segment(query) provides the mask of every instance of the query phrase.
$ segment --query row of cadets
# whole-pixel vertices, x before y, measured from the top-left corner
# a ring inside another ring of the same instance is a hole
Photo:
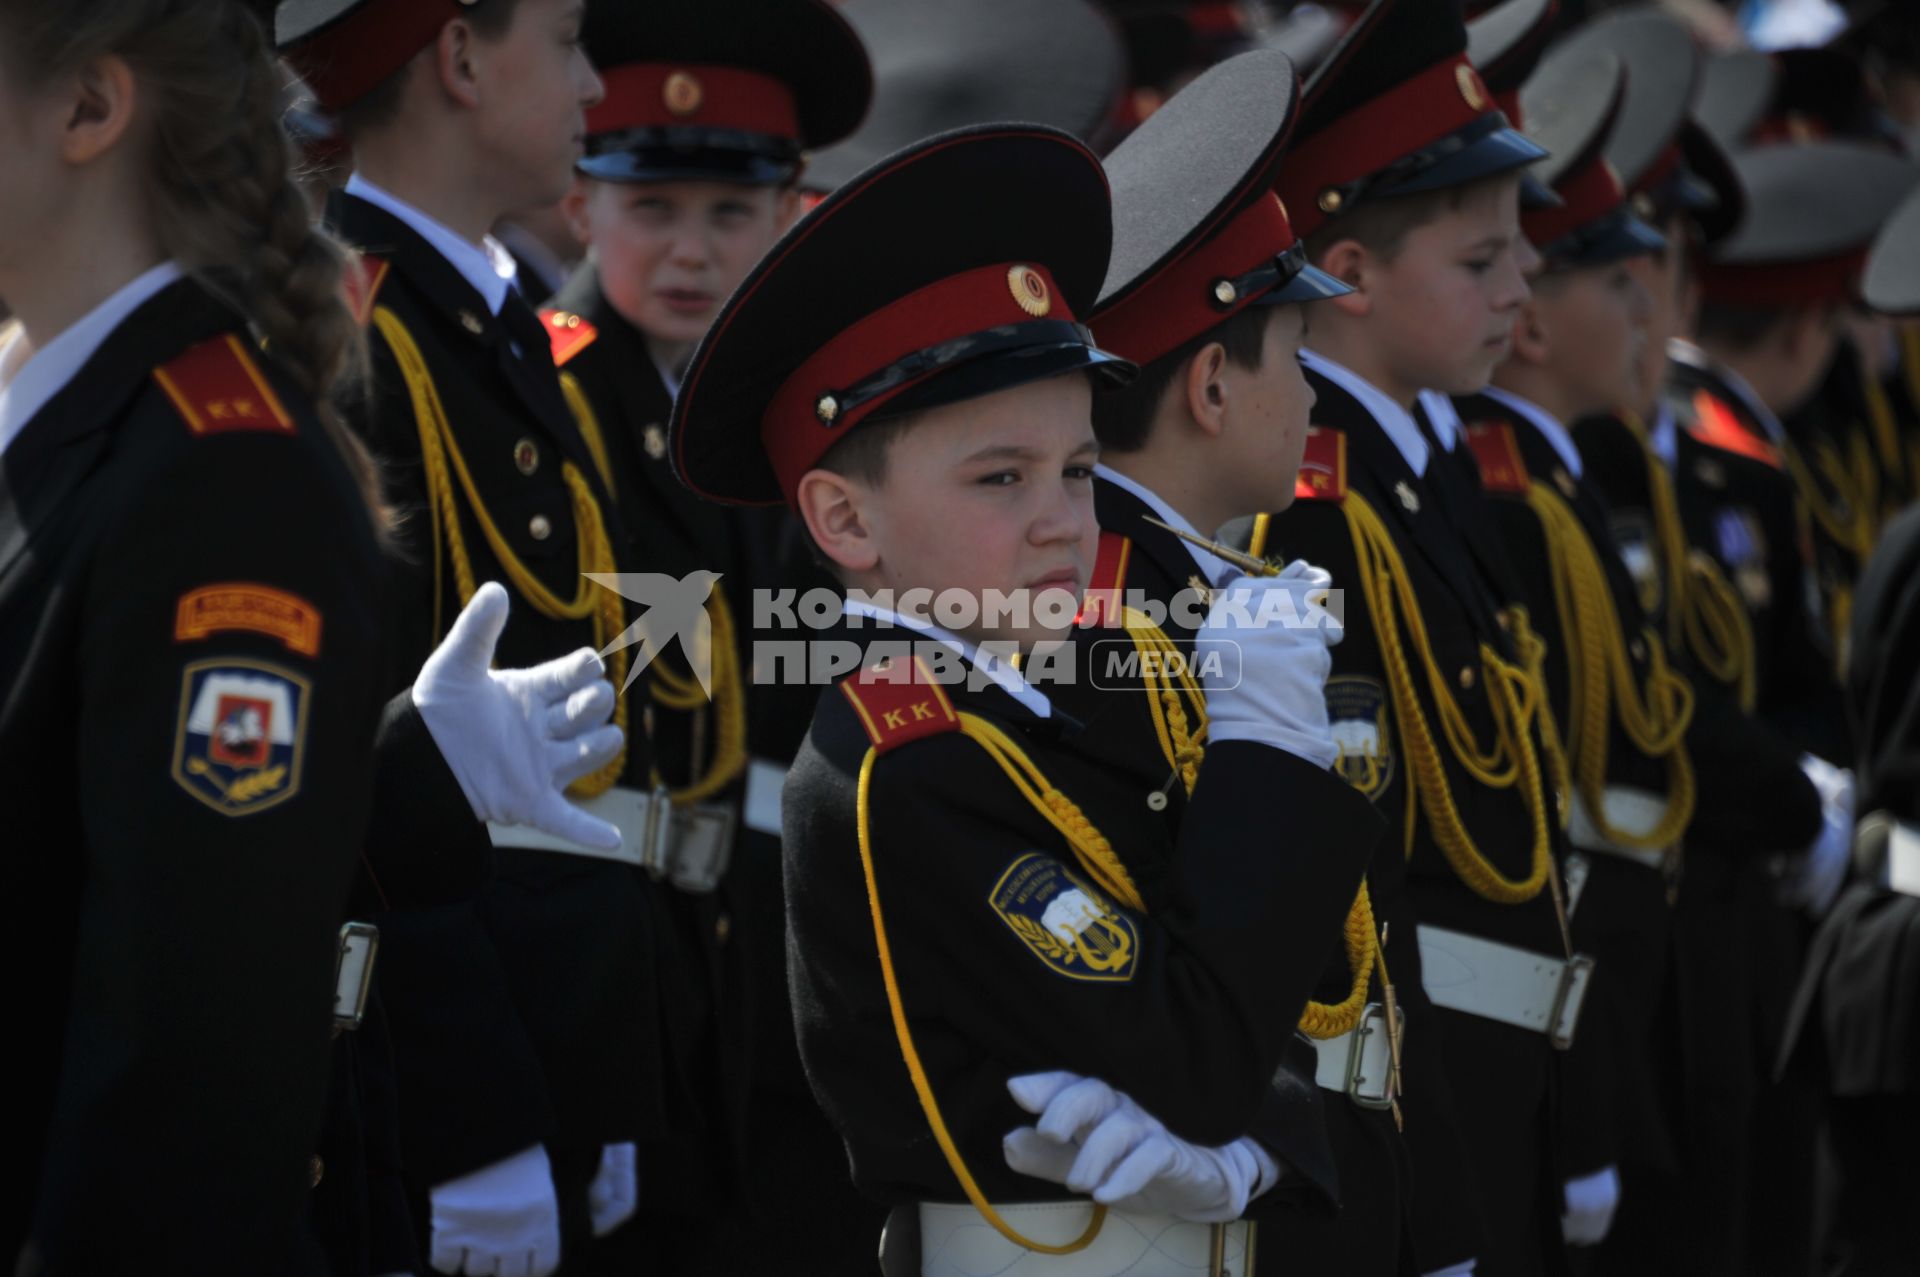
[[[1413,1248],[1420,1271],[1552,1272],[1561,1255],[1562,1171],[1549,1146],[1561,1051],[1575,1040],[1591,963],[1574,955],[1560,911],[1558,873],[1564,847],[1538,699],[1504,610],[1499,557],[1453,503],[1457,488],[1411,413],[1422,388],[1466,392],[1484,385],[1527,293],[1518,220],[1523,168],[1543,152],[1511,128],[1466,53],[1459,6],[1382,2],[1364,13],[1309,81],[1305,113],[1278,187],[1317,265],[1356,290],[1317,309],[1305,362],[1318,402],[1294,506],[1255,523],[1248,544],[1322,564],[1345,589],[1347,637],[1337,650],[1327,696],[1346,775],[1393,824],[1393,854],[1375,872],[1405,875],[1416,937],[1390,940],[1385,953],[1407,1011],[1405,1133],[1413,1159]]]
[[[586,148],[565,213],[591,255],[543,313],[564,390],[585,437],[596,441],[618,495],[631,561],[678,579],[718,579],[704,595],[713,655],[704,687],[677,646],[648,667],[653,776],[695,834],[668,871],[682,944],[704,960],[685,983],[667,990],[672,1094],[668,1129],[638,1148],[645,1227],[622,1231],[629,1263],[742,1270],[774,1265],[800,1247],[821,1264],[849,1270],[869,1261],[882,1212],[853,1193],[840,1145],[808,1093],[795,1048],[787,989],[779,832],[781,782],[812,716],[819,688],[777,680],[789,671],[753,666],[756,639],[795,644],[805,633],[753,630],[755,592],[815,585],[792,521],[779,509],[727,508],[694,496],[675,479],[666,451],[666,425],[686,361],[727,298],[799,215],[808,154],[842,141],[863,122],[872,92],[866,52],[847,20],[823,0],[687,1],[638,7],[601,4],[589,11],[584,41],[608,91],[588,113]]]
[[[679,943],[669,887],[648,871],[666,852],[648,832],[651,774],[639,692],[627,687],[628,652],[611,647],[631,619],[622,596],[584,575],[633,571],[609,479],[570,414],[551,362],[545,328],[511,283],[487,229],[511,211],[555,202],[568,191],[589,108],[603,92],[577,41],[583,8],[507,0],[422,4],[404,0],[286,0],[277,11],[278,44],[353,147],[355,174],[327,203],[327,222],[361,253],[355,299],[372,355],[368,392],[347,413],[386,471],[404,559],[382,597],[404,655],[430,650],[484,580],[505,582],[513,601],[497,650],[505,662],[534,662],[583,646],[608,650],[626,748],[571,786],[585,824],[569,838],[501,820],[490,822],[492,873],[476,899],[384,917],[383,984],[393,1037],[402,1167],[426,1258],[439,1271],[486,1271],[495,1264],[590,1271],[594,1238],[619,1228],[637,1209],[635,1144],[666,1125],[670,993],[701,979],[701,963]]]
[[[1201,544],[1217,527],[1259,511],[1292,487],[1302,462],[1312,398],[1296,359],[1317,301],[1349,291],[1310,264],[1273,189],[1297,108],[1293,68],[1279,52],[1259,50],[1222,63],[1174,95],[1104,160],[1114,199],[1115,246],[1090,325],[1103,346],[1141,366],[1137,380],[1095,397],[1092,417],[1102,450],[1093,485],[1100,537],[1089,597],[1100,614],[1087,677],[1053,693],[1056,705],[1089,725],[1083,738],[1136,780],[1145,805],[1176,820],[1203,771],[1209,745],[1243,728],[1201,694],[1209,650],[1194,643],[1214,597],[1243,569]],[[1330,953],[1253,1132],[1289,1172],[1281,1188],[1255,1203],[1263,1252],[1305,1269],[1395,1275],[1406,1253],[1403,1189],[1409,1174],[1394,1115],[1394,1067],[1378,938],[1398,909],[1398,878],[1350,901],[1340,943]],[[1247,660],[1239,675],[1269,696],[1305,695],[1322,705],[1322,687],[1292,685]],[[1278,854],[1310,854],[1287,819],[1271,832]],[[1287,574],[1300,592],[1330,585],[1325,574],[1296,563]],[[1164,876],[1141,874],[1150,907]],[[1277,809],[1294,811],[1292,795],[1272,794]],[[1152,656],[1177,654],[1188,663],[1154,665]]]
[[[1175,828],[1146,801],[1166,778],[1131,776],[1099,758],[1091,728],[1052,703],[1045,674],[1075,664],[1046,617],[1069,626],[1096,556],[1090,380],[1132,374],[1084,328],[1109,270],[1110,198],[1098,158],[1064,133],[994,124],[929,138],[842,187],[799,223],[734,296],[694,356],[668,434],[675,471],[696,492],[727,502],[787,501],[849,592],[842,639],[864,651],[863,668],[826,692],[787,784],[783,817],[794,1006],[803,1059],[816,1095],[846,1141],[857,1185],[894,1208],[883,1251],[886,1272],[1116,1273],[1154,1254],[1244,1272],[1251,1230],[1233,1222],[1282,1172],[1251,1130],[1379,832],[1365,801],[1326,771],[1335,752],[1317,696],[1278,698],[1243,685],[1208,688],[1215,724],[1205,772]],[[1317,627],[1228,631],[1256,663],[1311,691],[1325,675],[1330,634]],[[890,610],[887,590],[1014,595],[1035,610],[946,629]],[[1288,794],[1295,854],[1274,856],[1268,795]],[[1249,577],[1241,586],[1255,601],[1292,584]],[[983,186],[1018,196],[979,202]]]
[[[1812,943],[1786,1038],[1786,1069],[1817,1087],[1823,1097],[1833,1176],[1821,1205],[1825,1226],[1817,1253],[1836,1271],[1891,1274],[1907,1270],[1920,1245],[1912,1203],[1917,1187],[1911,1149],[1920,1125],[1915,1090],[1916,929],[1920,927],[1920,791],[1916,776],[1920,635],[1920,513],[1911,507],[1888,527],[1860,582],[1854,615],[1847,702],[1860,746],[1857,767],[1860,825],[1854,856],[1855,880],[1830,913]],[[1866,269],[1862,293],[1874,310],[1910,321],[1920,310],[1920,200],[1912,195],[1883,229]]]

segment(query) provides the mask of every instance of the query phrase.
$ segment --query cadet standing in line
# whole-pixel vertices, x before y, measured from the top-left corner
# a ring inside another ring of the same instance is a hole
[[[680,478],[701,495],[737,502],[781,498],[795,506],[850,593],[840,642],[863,668],[827,691],[784,795],[790,947],[801,1052],[816,1093],[847,1143],[857,1184],[896,1209],[886,1245],[888,1272],[1118,1272],[1158,1244],[1200,1259],[1222,1246],[1240,1271],[1246,1230],[1228,1225],[1280,1170],[1247,1132],[1354,891],[1374,833],[1363,800],[1332,778],[1320,689],[1328,637],[1316,628],[1237,631],[1248,677],[1214,693],[1209,760],[1176,837],[1147,801],[1157,783],[1102,766],[1076,739],[1090,729],[1052,705],[1045,686],[1095,557],[1089,376],[1132,372],[1082,326],[1109,266],[1107,182],[1094,155],[1062,133],[1007,124],[944,134],[887,160],[805,217],[736,294],[696,354],[675,410],[669,446]],[[1115,1157],[1145,1147],[1181,1156],[1185,1173],[1133,1178],[1140,1163],[1102,1164],[1078,1185],[1112,1210],[1060,1199],[1088,1128],[1105,1129]],[[903,594],[918,588],[961,610],[1007,597],[1015,611],[942,628]],[[1241,603],[1282,595],[1299,606],[1310,582],[1295,577],[1243,582]],[[1014,1145],[1052,1158],[1046,1179],[1010,1170]],[[963,197],[989,181],[1020,196],[981,204]],[[1275,854],[1269,811],[1288,812],[1287,853]],[[1138,884],[1157,876],[1169,891],[1152,906]]]

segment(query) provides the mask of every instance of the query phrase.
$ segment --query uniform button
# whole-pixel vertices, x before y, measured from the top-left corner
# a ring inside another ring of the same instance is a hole
[[[1475,671],[1471,665],[1463,665],[1458,676],[1459,685],[1462,690],[1470,690],[1474,687],[1476,679]]]
[[[1638,638],[1630,642],[1630,653],[1636,662],[1644,661],[1648,655],[1644,642]]]
[[[715,919],[714,933],[717,943],[724,945],[729,941],[731,930],[731,922],[730,915],[722,913]]]
[[[525,476],[530,476],[536,472],[540,463],[539,449],[534,441],[529,438],[523,438],[515,445],[513,455],[515,467]]]
[[[478,335],[484,331],[484,324],[476,314],[470,310],[463,309],[459,313],[459,320],[463,327],[471,334]]]
[[[324,1164],[322,1158],[316,1154],[311,1156],[309,1168],[310,1176],[310,1187],[318,1187],[324,1176]]]
[[[664,458],[667,446],[665,432],[658,423],[650,423],[643,429],[643,447],[648,457],[656,461]]]
[[[543,541],[549,538],[552,532],[552,526],[550,521],[545,515],[534,515],[530,521],[529,528],[529,533],[535,540]]]

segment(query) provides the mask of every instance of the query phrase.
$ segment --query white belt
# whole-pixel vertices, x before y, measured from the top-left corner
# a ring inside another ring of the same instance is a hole
[[[781,796],[787,772],[786,766],[754,757],[748,765],[743,806],[743,820],[747,828],[777,837],[782,834]]]
[[[1583,850],[1615,856],[1664,873],[1670,868],[1674,848],[1646,849],[1622,844],[1603,836],[1584,798],[1576,791],[1573,797],[1568,836],[1572,845]],[[1668,804],[1664,797],[1644,790],[1622,786],[1606,786],[1602,793],[1603,814],[1609,827],[1636,835],[1652,832],[1665,816]]]
[[[1920,832],[1911,825],[1902,822],[1895,825],[1890,836],[1887,853],[1888,886],[1894,891],[1911,896],[1920,897]]]
[[[1320,1087],[1344,1095],[1360,1108],[1387,1109],[1392,1105],[1393,1093],[1391,1085],[1392,1053],[1384,1006],[1374,1003],[1367,1006],[1355,1027],[1332,1038],[1313,1041],[1318,1056],[1315,1079]],[[1404,1013],[1400,1013],[1400,1027],[1404,1033]]]
[[[998,1233],[970,1204],[923,1203],[919,1206],[922,1277],[973,1277],[990,1273],[998,1277],[1121,1277],[1251,1277],[1252,1226],[1245,1220],[1219,1225],[1185,1222],[1169,1216],[1109,1211],[1098,1235],[1086,1248],[1066,1255],[1047,1255],[1017,1246]],[[1091,1217],[1091,1203],[1084,1201],[994,1206],[1016,1233],[1050,1246],[1074,1242],[1085,1232]]]
[[[734,813],[730,806],[710,803],[675,809],[662,786],[649,793],[618,785],[593,798],[572,800],[586,813],[616,826],[622,833],[622,844],[613,850],[592,847],[527,826],[487,823],[492,845],[620,861],[648,871],[655,878],[666,877],[682,890],[698,893],[712,892],[726,868],[732,850]]]
[[[1594,964],[1593,959],[1582,954],[1565,961],[1458,932],[1423,925],[1416,928],[1423,967],[1423,986],[1431,1001],[1438,1006],[1547,1034],[1554,1048],[1565,1050],[1572,1044]]]

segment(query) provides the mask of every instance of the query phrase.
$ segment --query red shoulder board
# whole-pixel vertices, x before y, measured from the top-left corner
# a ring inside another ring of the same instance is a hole
[[[551,344],[553,361],[556,367],[564,367],[568,361],[591,344],[597,337],[597,328],[580,315],[562,310],[546,310],[541,313]]]
[[[1082,627],[1121,624],[1125,582],[1132,546],[1130,538],[1103,528],[1099,534],[1096,560],[1077,622]]]
[[[1771,444],[1757,436],[1742,423],[1732,408],[1705,390],[1697,390],[1693,398],[1694,418],[1691,424],[1691,433],[1703,442],[1726,451],[1758,460],[1776,469],[1784,468],[1779,454]]]
[[[851,674],[838,685],[861,720],[876,751],[883,754],[915,740],[932,735],[961,730],[961,721],[945,691],[916,657],[909,662],[892,659]]]
[[[235,431],[295,434],[297,428],[262,373],[247,345],[236,335],[230,333],[199,343],[152,373],[196,436]]]
[[[359,324],[364,327],[371,319],[378,293],[390,272],[390,264],[382,258],[367,254],[360,254],[350,260],[343,276],[343,286],[348,304]]]
[[[1346,473],[1346,440],[1343,432],[1332,427],[1310,426],[1307,433],[1302,465],[1296,479],[1295,500],[1343,500],[1347,490]]]
[[[1465,438],[1478,467],[1484,489],[1490,493],[1525,495],[1529,488],[1530,478],[1511,424],[1499,421],[1484,421],[1465,426]]]

